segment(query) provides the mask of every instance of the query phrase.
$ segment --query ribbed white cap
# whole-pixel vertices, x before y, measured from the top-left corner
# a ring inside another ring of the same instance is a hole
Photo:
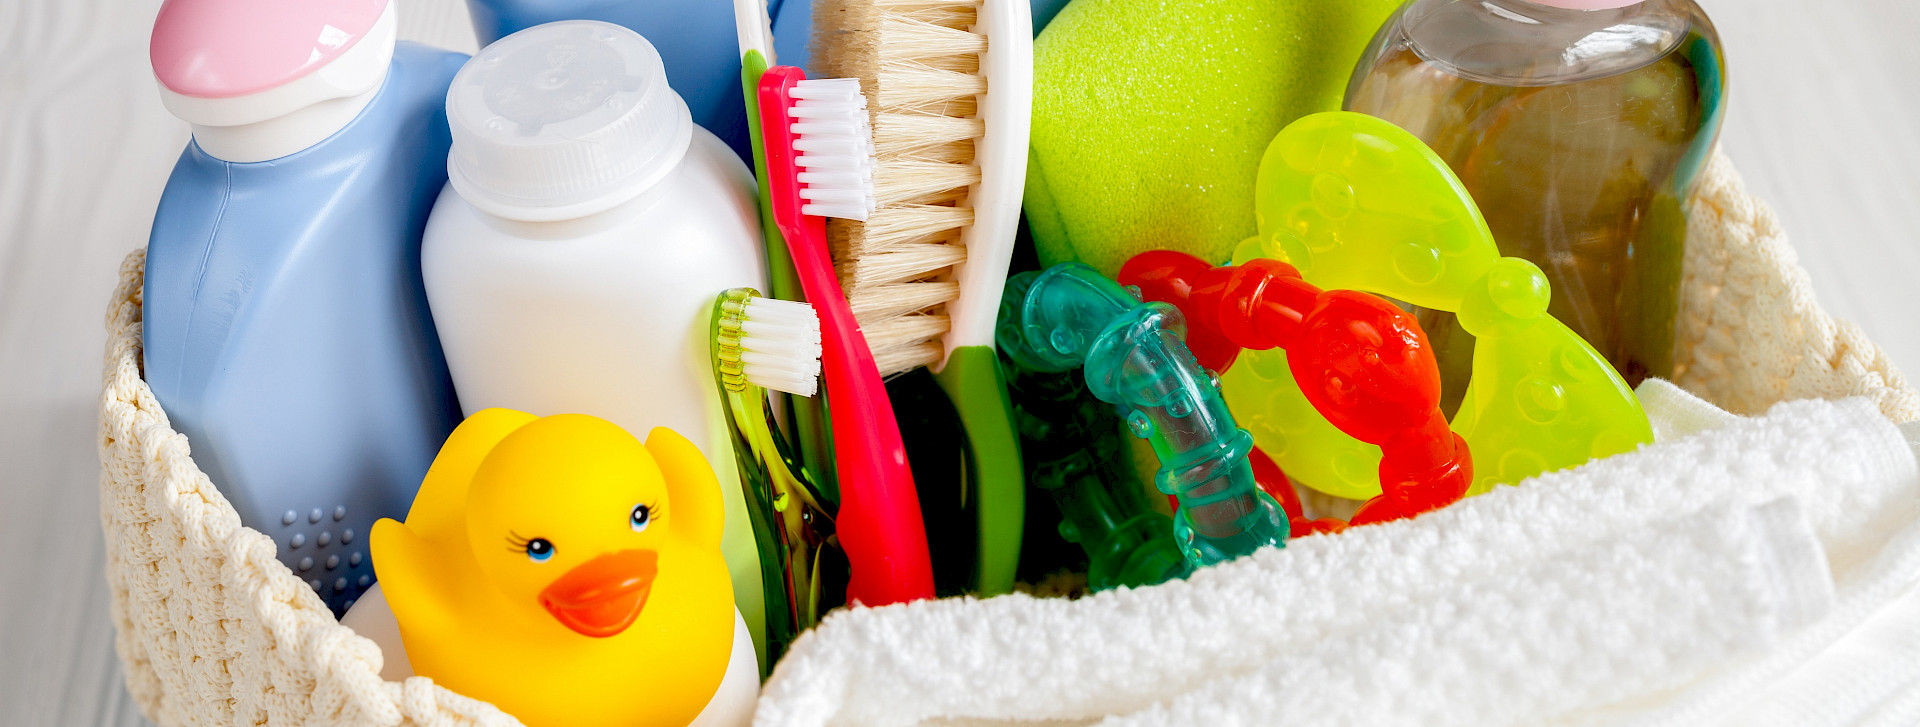
[[[692,124],[685,102],[668,86],[659,54],[649,42],[628,28],[596,21],[562,21],[529,28],[494,42],[469,61],[455,77],[446,100],[453,141],[448,167],[451,184],[464,200],[485,212],[510,219],[533,221],[573,219],[602,211],[635,197],[678,166],[691,140]]]

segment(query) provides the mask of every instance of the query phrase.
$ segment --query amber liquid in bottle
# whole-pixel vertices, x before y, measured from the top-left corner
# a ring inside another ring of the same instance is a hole
[[[1475,199],[1503,255],[1525,257],[1544,270],[1553,289],[1549,311],[1607,357],[1632,386],[1649,376],[1671,376],[1687,219],[1686,202],[1715,142],[1724,104],[1724,63],[1715,30],[1692,0],[1648,0],[1609,10],[1572,10],[1519,0],[1411,0],[1385,25],[1360,63],[1346,95],[1346,108],[1387,119],[1420,137],[1449,165]],[[1439,355],[1448,412],[1457,408],[1471,369],[1472,340],[1450,313],[1426,310],[1419,317]]]

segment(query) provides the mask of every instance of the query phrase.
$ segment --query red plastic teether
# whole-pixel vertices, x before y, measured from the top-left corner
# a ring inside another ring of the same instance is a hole
[[[1301,387],[1308,401],[1340,431],[1383,449],[1379,472],[1383,493],[1363,504],[1350,523],[1358,525],[1408,517],[1453,503],[1463,497],[1472,478],[1471,458],[1465,441],[1451,431],[1439,407],[1440,379],[1430,343],[1412,316],[1379,297],[1353,290],[1324,291],[1304,281],[1292,265],[1269,259],[1255,259],[1242,266],[1213,266],[1187,253],[1159,250],[1137,254],[1120,269],[1119,282],[1138,287],[1144,300],[1171,303],[1182,310],[1189,324],[1187,344],[1202,365],[1217,372],[1228,368],[1241,349],[1284,349],[1295,381],[1319,384]]]

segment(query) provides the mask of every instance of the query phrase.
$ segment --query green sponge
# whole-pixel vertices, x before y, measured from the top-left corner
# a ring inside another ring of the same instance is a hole
[[[1150,249],[1173,249],[1225,263],[1236,243],[1256,233],[1253,186],[1259,162],[1270,141],[1288,123],[1306,114],[1339,109],[1348,78],[1366,45],[1401,0],[1073,0],[1036,39],[1030,158],[1024,205],[1042,264],[1081,261],[1112,277],[1131,255]]]

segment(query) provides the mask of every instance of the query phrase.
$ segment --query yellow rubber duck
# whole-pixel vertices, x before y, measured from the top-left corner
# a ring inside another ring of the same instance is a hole
[[[644,445],[619,427],[599,418],[572,414],[541,418],[508,409],[489,409],[474,414],[453,432],[430,468],[404,523],[383,518],[371,530],[370,550],[385,599],[395,618],[411,670],[465,695],[487,700],[532,727],[672,726],[708,721],[730,664],[753,664],[752,643],[738,637],[730,578],[720,547],[724,511],[716,476],[695,445],[670,429],[654,428]],[[755,680],[749,680],[745,709],[749,715]]]

